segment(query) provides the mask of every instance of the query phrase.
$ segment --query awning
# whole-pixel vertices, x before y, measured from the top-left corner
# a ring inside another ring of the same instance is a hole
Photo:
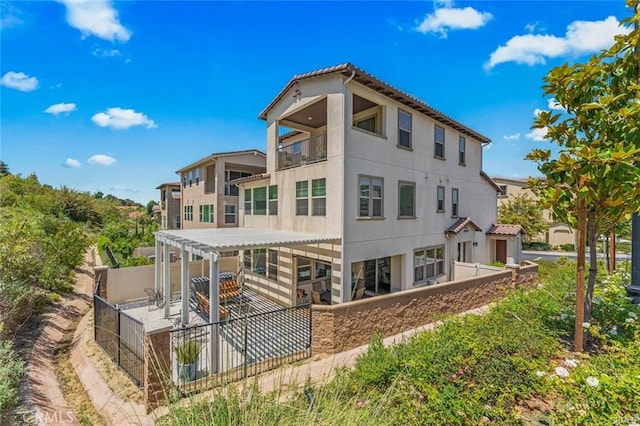
[[[169,245],[177,247],[186,246],[190,252],[203,257],[213,252],[233,251],[253,248],[274,247],[283,247],[310,244],[327,243],[340,240],[339,236],[311,234],[277,230],[270,230],[247,228],[234,228],[197,229],[179,230],[169,230],[159,231],[155,233],[157,240]]]

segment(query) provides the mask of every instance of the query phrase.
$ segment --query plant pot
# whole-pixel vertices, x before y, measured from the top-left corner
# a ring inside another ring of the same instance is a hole
[[[197,362],[187,364],[178,364],[178,375],[180,382],[184,383],[195,380],[197,371]]]

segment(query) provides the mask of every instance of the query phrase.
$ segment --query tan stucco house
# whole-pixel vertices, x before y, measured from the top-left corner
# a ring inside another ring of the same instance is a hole
[[[181,191],[180,182],[173,182],[169,183],[163,183],[155,188],[160,190],[160,203],[158,212],[160,217],[160,225],[161,229],[166,229],[173,230],[181,228]]]
[[[487,263],[495,261],[502,248],[496,249],[496,241],[510,240],[505,256],[519,262],[519,231],[508,235],[488,234],[495,225],[497,214],[496,196],[499,188],[482,170],[482,147],[491,142],[488,138],[426,104],[350,64],[346,63],[294,76],[259,115],[267,124],[266,172],[233,181],[242,188],[239,209],[242,225],[246,228],[319,234],[336,237],[334,241],[293,248],[278,247],[250,249],[242,251],[247,285],[285,303],[307,301],[319,293],[324,296],[324,302],[341,303],[360,297],[359,289],[363,286],[367,295],[383,294],[451,280],[454,261]]]
[[[531,241],[544,242],[549,244],[554,247],[564,244],[576,244],[576,232],[569,225],[555,221],[552,216],[551,211],[543,208],[542,212],[543,218],[548,222],[549,226],[547,231],[538,235],[530,236]],[[524,195],[530,199],[537,200],[537,196],[528,187],[528,178],[521,179],[517,178],[492,177],[493,181],[499,186],[500,190],[498,194],[497,202],[499,207],[515,196]]]
[[[238,227],[238,210],[239,190],[237,186],[229,184],[232,180],[265,172],[266,155],[259,150],[251,149],[240,151],[213,153],[176,171],[181,180],[181,197],[182,229],[212,228]]]

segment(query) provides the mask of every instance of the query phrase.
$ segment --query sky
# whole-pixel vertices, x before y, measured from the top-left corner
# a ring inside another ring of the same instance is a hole
[[[523,157],[534,148],[552,147],[543,130],[530,128],[538,111],[560,108],[542,92],[543,77],[556,65],[581,61],[612,44],[620,20],[631,14],[623,0],[597,1],[427,1],[393,2],[376,1],[274,2],[57,0],[59,1],[0,1],[0,157],[14,174],[36,174],[42,183],[85,191],[107,193],[145,203],[159,198],[158,184],[180,180],[174,171],[214,152],[244,149],[266,149],[266,123],[257,117],[293,75],[347,62],[412,95],[493,140],[483,151],[483,168],[490,176],[523,177],[537,174],[536,165]]]

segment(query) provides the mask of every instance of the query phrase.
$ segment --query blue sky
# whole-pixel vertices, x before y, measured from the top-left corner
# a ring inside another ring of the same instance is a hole
[[[541,80],[552,67],[567,61],[579,61],[611,44],[619,21],[630,14],[622,0],[603,1],[349,2],[288,2],[148,1],[60,0],[56,2],[1,1],[0,124],[0,156],[13,173],[36,174],[42,183],[93,192],[100,191],[142,202],[158,199],[157,184],[179,180],[174,171],[212,152],[252,148],[265,149],[266,124],[256,117],[293,75],[348,61],[453,117],[494,140],[484,152],[484,170],[492,176],[523,177],[536,173],[535,164],[522,159],[533,147],[549,146],[540,133],[529,130],[536,111],[554,107],[553,102],[542,97]]]

